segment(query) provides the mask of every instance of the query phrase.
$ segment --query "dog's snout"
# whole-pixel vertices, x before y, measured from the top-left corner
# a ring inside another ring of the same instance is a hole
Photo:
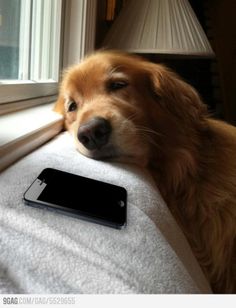
[[[78,134],[78,139],[86,148],[90,150],[99,149],[105,145],[107,144],[111,131],[111,126],[109,121],[103,118],[99,117],[96,117],[79,127]]]

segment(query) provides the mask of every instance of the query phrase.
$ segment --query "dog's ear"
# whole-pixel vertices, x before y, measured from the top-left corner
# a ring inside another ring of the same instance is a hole
[[[147,66],[147,70],[149,82],[152,90],[155,95],[156,99],[160,104],[164,108],[168,109],[169,112],[182,119],[190,120],[190,121],[201,118],[201,117],[206,115],[207,111],[206,105],[202,103],[200,96],[194,88],[185,82],[176,74],[164,66],[159,64],[149,63]]]
[[[63,96],[60,93],[53,109],[54,111],[63,115],[64,117],[65,115],[64,99]]]

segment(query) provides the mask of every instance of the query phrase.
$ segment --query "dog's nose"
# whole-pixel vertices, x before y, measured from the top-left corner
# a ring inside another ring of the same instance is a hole
[[[79,127],[78,132],[78,139],[86,148],[90,150],[99,149],[103,146],[108,142],[111,131],[111,126],[108,120],[105,119],[100,117],[96,117]]]

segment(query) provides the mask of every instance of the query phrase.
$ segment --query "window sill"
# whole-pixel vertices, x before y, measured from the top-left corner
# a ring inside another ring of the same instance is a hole
[[[46,104],[48,105],[39,106],[25,110],[1,116],[0,121],[0,172],[4,169],[20,158],[24,156],[50,139],[56,135],[62,130],[63,124],[63,120],[62,116],[52,111],[53,104]]]

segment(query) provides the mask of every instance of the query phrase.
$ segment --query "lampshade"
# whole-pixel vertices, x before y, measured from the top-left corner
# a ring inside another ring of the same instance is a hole
[[[175,55],[204,56],[209,57],[215,55],[202,28],[192,8],[187,0],[129,0],[127,4],[121,11],[111,28],[103,43],[103,47],[125,50],[129,52],[138,53],[177,54]]]

